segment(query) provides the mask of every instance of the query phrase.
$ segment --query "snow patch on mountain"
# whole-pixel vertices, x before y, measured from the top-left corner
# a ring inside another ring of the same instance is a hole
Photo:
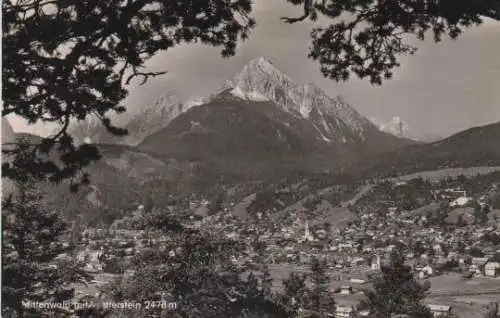
[[[240,87],[236,86],[235,88],[230,91],[230,93],[234,96],[242,99],[246,99],[246,94],[242,90]]]
[[[174,94],[166,93],[149,105],[140,113],[134,116],[125,127],[130,132],[126,139],[128,144],[135,145],[139,144],[145,137],[167,126],[172,120],[193,107],[200,106],[206,102],[204,98],[196,96],[189,99],[183,102],[173,95]]]
[[[112,136],[107,132],[102,123],[96,116],[89,116],[83,121],[71,125],[70,131],[77,143],[88,143],[92,142],[99,143],[115,142],[121,144],[137,145],[147,136],[165,127],[174,119],[181,114],[194,107],[202,105],[207,102],[206,98],[195,96],[190,98],[183,102],[172,94],[167,92],[161,95],[155,100],[131,114],[130,118],[120,123],[113,119],[113,124],[128,130],[129,134],[125,136],[121,137]]]
[[[254,101],[269,101],[269,99],[263,95],[257,92],[251,92],[247,94],[247,98]]]
[[[392,118],[387,122],[383,122],[377,119],[372,117],[371,120],[379,129],[383,131],[399,137],[407,137],[409,134],[410,129],[409,128],[408,124],[398,116],[395,116]]]
[[[187,101],[183,103],[183,107],[184,111],[185,111],[193,107],[199,106],[204,104],[207,102],[206,98],[197,96],[196,96],[189,98]]]
[[[78,145],[84,143],[100,142],[103,134],[105,134],[106,130],[101,121],[96,115],[90,114],[83,120],[71,122],[68,129],[69,134],[74,138],[74,142]],[[59,129],[55,129],[52,134],[56,134]]]
[[[269,101],[269,99],[263,95],[257,92],[253,91],[249,92],[244,92],[240,87],[236,87],[229,92],[234,96],[244,100],[255,101],[260,102],[265,101]]]
[[[333,140],[326,137],[321,133],[320,132],[321,136],[321,137],[323,140],[324,141],[328,143],[332,143],[333,141]]]

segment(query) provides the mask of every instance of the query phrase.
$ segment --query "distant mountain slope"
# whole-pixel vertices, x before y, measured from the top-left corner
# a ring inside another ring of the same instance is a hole
[[[266,108],[272,108],[269,102],[246,102],[232,98],[225,93],[205,105],[191,109],[175,119],[165,128],[147,137],[138,146],[138,150],[157,154],[166,158],[174,158],[180,161],[199,162],[218,169],[222,169],[226,172],[257,174],[271,171],[277,168],[288,169],[298,169],[307,167],[311,158],[310,154],[321,151],[321,142],[310,138],[310,132],[305,129],[295,130],[291,129],[281,121],[276,120],[265,114]],[[281,112],[280,117],[290,119],[288,114]]]
[[[15,134],[9,122],[6,118],[2,117],[2,124],[1,122],[2,128],[2,134],[1,138],[2,140],[2,144],[4,144],[12,142],[15,140]]]
[[[373,176],[378,175],[405,174],[419,171],[449,168],[479,166],[489,166],[500,165],[500,122],[493,124],[469,129],[439,141],[427,144],[409,146],[397,150],[366,158],[358,161],[345,170],[355,173]]]
[[[138,149],[168,158],[198,162],[216,169],[241,175],[246,173],[266,175],[270,172],[279,173],[296,169],[310,171],[327,170],[349,161],[358,156],[395,149],[414,142],[381,131],[367,119],[362,116],[341,98],[331,98],[323,91],[312,84],[296,84],[264,58],[259,58],[249,62],[241,72],[225,83],[221,89],[204,103],[181,113],[164,128],[147,137],[138,145]]]
[[[138,114],[133,117],[127,124],[125,128],[129,131],[129,135],[125,139],[124,143],[131,145],[137,145],[147,136],[165,127],[174,119],[181,114],[193,107],[203,104],[206,101],[200,97],[193,97],[186,101],[182,102],[178,101],[171,95],[163,95],[154,103],[148,106]]]
[[[70,126],[69,131],[78,143],[84,142],[85,138],[94,143],[107,144],[113,144],[136,145],[147,136],[167,126],[169,122],[192,107],[202,104],[206,101],[200,97],[193,97],[185,101],[181,101],[173,95],[169,93],[165,93],[156,99],[151,103],[140,108],[138,112],[134,114],[127,120],[124,119],[112,121],[116,126],[124,128],[128,130],[128,135],[124,136],[114,136],[108,132],[97,117],[91,117],[82,122],[78,122]]]
[[[371,122],[375,124],[379,129],[383,131],[391,134],[397,136],[410,138],[410,129],[407,122],[403,120],[398,116],[394,116],[392,119],[387,122],[383,122],[374,117],[370,118]]]

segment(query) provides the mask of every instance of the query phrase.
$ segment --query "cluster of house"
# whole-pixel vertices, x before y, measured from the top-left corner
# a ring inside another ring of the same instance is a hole
[[[361,285],[365,284],[368,281],[357,279],[350,279],[349,282],[352,285],[345,285],[338,288],[336,300],[337,303],[334,318],[339,318],[369,317],[369,311],[359,307],[360,301],[362,297]],[[432,303],[428,303],[427,306],[435,317],[441,317],[444,315],[452,313],[452,306]],[[353,289],[352,284],[356,285],[360,285],[360,288]]]
[[[343,318],[364,317],[369,317],[369,310],[357,310],[355,306],[345,306],[341,305],[336,307],[335,318]],[[448,305],[429,304],[427,305],[434,317],[443,317],[447,315],[452,314],[453,308]]]
[[[490,258],[498,251],[480,240],[481,236],[493,233],[500,233],[495,227],[479,225],[463,228],[458,227],[450,231],[445,231],[440,227],[429,222],[426,215],[413,214],[407,211],[400,211],[395,207],[389,207],[384,214],[372,212],[360,214],[358,220],[343,229],[328,229],[321,226],[310,226],[307,221],[297,217],[291,224],[278,225],[263,222],[259,224],[242,221],[228,214],[219,214],[193,221],[196,228],[216,229],[224,233],[228,238],[248,243],[249,248],[248,255],[252,254],[251,243],[257,241],[265,242],[267,246],[265,255],[270,263],[284,263],[307,264],[312,256],[326,257],[335,268],[347,270],[362,267],[369,267],[372,256],[376,254],[382,255],[387,254],[397,245],[418,242],[422,251],[414,251],[412,246],[407,246],[407,258],[415,261],[416,266],[420,266],[422,275],[428,275],[431,267],[442,265],[449,261],[457,261],[462,265],[468,265],[472,271],[490,276],[499,274],[489,269],[495,266],[493,262],[487,266],[474,267],[467,251],[472,248],[481,250]]]
[[[369,310],[357,310],[355,306],[350,305],[348,306],[341,305],[337,305],[335,314],[334,318],[344,318],[365,317],[369,317]],[[453,308],[451,306],[445,305],[429,304],[427,305],[434,317],[443,317],[452,313]]]
[[[469,205],[473,203],[473,202],[477,202],[479,206],[484,207],[487,203],[488,195],[482,195],[475,199],[473,196],[468,195],[467,191],[461,188],[446,188],[444,189],[436,189],[431,191],[436,201],[441,200],[447,200],[450,207],[461,207]],[[492,184],[492,188],[494,191],[496,184]]]
[[[169,245],[169,238],[159,232],[149,232],[123,229],[119,230],[99,229],[85,229],[82,235],[83,239],[82,242],[83,248],[77,253],[76,258],[77,261],[84,264],[84,270],[89,272],[96,273],[105,271],[106,260],[114,259],[129,259],[133,256],[151,248],[162,248],[166,249]]]

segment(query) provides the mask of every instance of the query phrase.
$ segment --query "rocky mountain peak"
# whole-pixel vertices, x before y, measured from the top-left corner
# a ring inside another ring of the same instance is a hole
[[[175,96],[169,93],[165,93],[153,102],[144,108],[139,115],[133,117],[126,126],[129,131],[129,136],[127,136],[127,144],[136,145],[147,136],[156,131],[165,127],[174,119],[191,108],[206,103],[205,99],[201,97],[195,96],[185,101],[182,101]]]
[[[100,120],[96,117],[90,116],[84,121],[73,124],[70,128],[71,133],[78,143],[86,142],[105,143],[112,143],[136,145],[147,136],[157,130],[165,127],[170,121],[191,108],[206,103],[206,99],[201,97],[195,96],[185,101],[180,100],[173,94],[169,92],[165,92],[151,102],[139,107],[133,112],[128,120],[120,122],[113,121],[119,126],[126,128],[129,132],[128,136],[120,137],[113,136],[106,131]]]
[[[279,70],[275,67],[273,62],[266,58],[261,56],[261,57],[256,58],[251,60],[246,64],[251,67],[258,68],[272,72],[279,72]]]
[[[278,68],[276,68],[275,64],[266,58],[264,57],[260,57],[251,60],[245,65],[240,73],[239,72],[240,77],[256,75],[260,73],[263,74],[267,74],[268,76],[281,77],[284,75]]]
[[[324,90],[312,83],[302,84],[295,83],[291,78],[281,71],[271,62],[262,56],[248,62],[239,73],[225,83],[221,91],[230,89],[233,95],[244,100],[259,101],[271,101],[275,103],[283,110],[297,117],[307,119],[314,113],[317,126],[343,126],[342,130],[350,129],[354,135],[362,136],[366,130],[377,129],[371,122],[362,116],[340,96],[333,98],[328,95]],[[328,136],[334,139],[340,137]],[[323,119],[331,122],[327,124]],[[330,117],[326,120],[325,116]],[[332,120],[339,123],[333,123]]]

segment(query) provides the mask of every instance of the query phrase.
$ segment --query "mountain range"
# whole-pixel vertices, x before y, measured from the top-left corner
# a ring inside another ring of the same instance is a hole
[[[369,120],[361,115],[340,96],[332,97],[312,83],[298,84],[274,66],[273,62],[261,57],[248,62],[240,72],[221,84],[220,88],[209,97],[193,97],[183,102],[171,94],[165,93],[152,103],[142,108],[124,126],[130,133],[124,137],[110,136],[95,118],[69,127],[76,141],[128,146],[135,151],[151,154],[163,160],[173,160],[210,175],[218,175],[224,178],[260,177],[272,175],[286,175],[292,171],[331,171],[356,158],[399,148],[416,142],[409,139],[399,137],[381,130]]]
[[[165,93],[152,103],[142,108],[140,112],[131,118],[124,126],[129,132],[128,136],[118,138],[112,137],[104,131],[101,124],[94,118],[71,126],[70,130],[75,139],[79,141],[88,138],[95,143],[116,143],[136,146],[147,136],[167,126],[173,120],[196,106],[206,105],[215,100],[220,100],[220,97],[229,91],[236,98],[233,102],[246,103],[244,104],[269,102],[269,108],[276,108],[297,120],[301,120],[309,125],[316,138],[331,144],[350,144],[370,142],[371,135],[376,134],[381,138],[386,137],[387,141],[378,146],[387,149],[394,148],[393,142],[398,146],[409,141],[384,135],[374,124],[362,116],[339,96],[333,98],[329,96],[321,89],[313,84],[296,84],[285,74],[277,69],[270,61],[262,57],[252,60],[243,67],[242,71],[224,83],[219,90],[207,98],[193,97],[185,101],[181,101],[171,94]],[[288,125],[291,123],[281,120],[284,124]]]
[[[392,150],[415,142],[382,131],[359,113],[339,96],[332,98],[319,88],[312,84],[296,84],[269,61],[262,57],[249,62],[242,71],[224,83],[220,89],[211,96],[203,104],[187,108],[177,116],[170,120],[164,128],[157,130],[145,138],[137,145],[138,149],[166,157],[197,162],[233,172],[246,174],[276,172],[280,170],[301,169],[308,171],[327,170],[340,165],[356,156],[362,156],[373,153]]]
[[[85,120],[74,123],[69,127],[69,131],[77,143],[85,142],[103,144],[121,144],[134,146],[151,133],[167,126],[170,121],[192,107],[203,104],[206,101],[200,97],[193,97],[183,103],[172,94],[168,93],[164,93],[152,102],[141,108],[139,113],[134,115],[126,121],[123,127],[127,129],[129,133],[125,136],[116,136],[109,133],[104,127],[98,118],[91,116]],[[121,127],[123,125],[117,124]]]
[[[161,197],[165,191],[176,191],[180,188],[187,192],[201,189],[209,191],[220,183],[230,185],[266,181],[272,182],[293,175],[307,175],[340,171],[360,178],[449,167],[487,165],[500,165],[500,123],[471,129],[437,142],[427,144],[395,135],[394,126],[399,126],[400,132],[405,129],[400,120],[389,128],[380,127],[360,114],[340,96],[332,97],[314,84],[297,84],[265,58],[258,58],[251,61],[239,72],[226,81],[209,97],[194,97],[184,101],[167,92],[133,115],[123,126],[129,130],[129,135],[122,137],[110,136],[95,117],[72,125],[69,130],[77,141],[97,144],[103,159],[89,167],[92,182],[104,196],[126,199],[126,204],[133,202],[145,191],[159,191]],[[17,136],[3,118],[2,143]]]

